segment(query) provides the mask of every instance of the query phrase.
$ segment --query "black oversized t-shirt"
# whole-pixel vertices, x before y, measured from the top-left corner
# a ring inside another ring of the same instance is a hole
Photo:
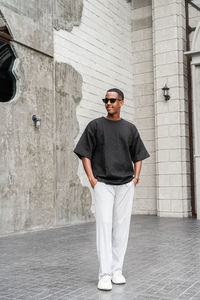
[[[130,182],[133,178],[134,173],[133,162],[141,161],[150,156],[145,147],[141,139],[137,129],[133,124],[123,119],[115,121],[110,120],[104,117],[96,118],[88,124],[76,146],[74,151],[78,156],[79,158],[86,157],[90,159],[91,161],[93,173],[96,179],[101,182],[114,185],[124,184]]]

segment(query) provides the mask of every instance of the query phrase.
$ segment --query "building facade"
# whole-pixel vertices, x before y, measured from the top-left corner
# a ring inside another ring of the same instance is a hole
[[[143,163],[140,183],[136,189],[133,208],[133,214],[157,215],[163,217],[188,217],[196,214],[200,219],[200,205],[198,201],[200,192],[199,173],[199,140],[198,133],[199,113],[199,95],[200,75],[199,71],[200,57],[200,0],[192,1],[176,0],[118,0],[114,1],[108,0],[54,0],[24,1],[0,0],[0,109],[1,123],[0,132],[1,138],[0,175],[0,234],[56,227],[94,220],[93,192],[84,173],[82,165],[72,150],[88,122],[93,119],[105,115],[105,109],[101,100],[105,95],[106,90],[114,86],[124,91],[125,103],[122,110],[122,117],[136,125],[151,157]],[[167,84],[170,100],[165,100],[162,89]]]

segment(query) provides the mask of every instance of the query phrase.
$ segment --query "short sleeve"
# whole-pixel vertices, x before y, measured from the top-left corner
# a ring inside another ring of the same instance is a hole
[[[139,133],[137,129],[133,136],[132,143],[130,148],[130,152],[132,160],[134,163],[138,161],[141,161],[149,157],[151,157],[150,156],[145,147]]]
[[[74,153],[81,159],[82,157],[86,157],[90,159],[92,159],[92,157],[94,150],[96,146],[96,136],[95,131],[96,133],[96,128],[94,122],[90,122],[85,129],[76,146],[74,150]]]

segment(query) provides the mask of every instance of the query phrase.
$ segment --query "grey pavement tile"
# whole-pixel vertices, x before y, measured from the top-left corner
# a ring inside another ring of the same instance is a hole
[[[129,242],[124,265],[124,273],[127,279],[127,284],[123,286],[113,286],[113,291],[105,292],[97,290],[98,265],[95,236],[95,223],[90,223],[60,228],[7,236],[0,238],[0,300],[10,300],[14,299],[23,300],[57,299],[74,300],[170,300],[176,299],[183,300],[200,300],[200,221],[190,218],[181,219],[167,218],[161,218],[154,216],[132,216]]]

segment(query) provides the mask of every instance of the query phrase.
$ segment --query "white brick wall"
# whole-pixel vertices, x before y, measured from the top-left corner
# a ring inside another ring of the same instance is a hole
[[[188,113],[187,100],[185,97],[185,88],[184,83],[186,78],[184,53],[185,45],[185,30],[184,1],[179,2],[171,0],[161,1],[163,0],[153,0],[153,20],[154,62],[155,119],[156,131],[155,129],[156,143],[156,163],[157,185],[158,215],[163,216],[173,216],[178,217],[190,215],[190,180],[187,181],[190,170],[188,151],[189,147],[188,130]],[[162,88],[167,82],[171,98],[167,103],[162,96]]]
[[[122,111],[122,117],[133,121],[132,83],[131,46],[131,25],[129,21],[131,12],[130,5],[123,0],[118,0],[114,2],[110,0],[106,0],[103,2],[96,0],[84,0],[83,14],[80,26],[73,28],[72,32],[61,31],[55,31],[55,60],[64,62],[72,65],[77,71],[81,73],[83,80],[83,98],[77,111],[77,115],[80,126],[80,132],[82,132],[88,122],[92,119],[105,114],[105,110],[101,100],[105,96],[105,92],[108,88],[117,87],[123,90],[125,95],[125,104]]]
[[[143,24],[147,24],[152,17],[152,5],[146,6],[142,7],[142,0],[141,0],[140,7],[132,11],[132,22],[133,20],[132,31],[133,67],[133,84],[134,106],[135,114],[134,121],[147,148],[150,153],[151,157],[143,163],[141,174],[141,180],[136,189],[136,195],[133,209],[136,214],[156,214],[157,210],[156,196],[155,167],[155,134],[154,130],[155,126],[154,111],[154,99],[153,82],[154,78],[153,73],[153,55],[152,51],[153,47],[152,38],[152,24],[148,27],[144,28]]]
[[[80,132],[76,140],[77,141],[89,121],[106,114],[102,99],[105,95],[106,90],[113,87],[117,87],[123,91],[125,95],[125,104],[122,109],[122,117],[133,122],[134,109],[132,87],[133,80],[132,77],[132,62],[131,39],[131,4],[123,0],[106,0],[102,1],[94,0],[83,0],[83,13],[80,26],[73,28],[72,32],[67,32],[62,30],[54,32],[55,46],[55,61],[64,62],[71,65],[81,74],[83,79],[82,92],[82,99],[77,110],[77,116],[80,127]],[[79,169],[79,175],[83,184],[90,186],[81,166]]]

